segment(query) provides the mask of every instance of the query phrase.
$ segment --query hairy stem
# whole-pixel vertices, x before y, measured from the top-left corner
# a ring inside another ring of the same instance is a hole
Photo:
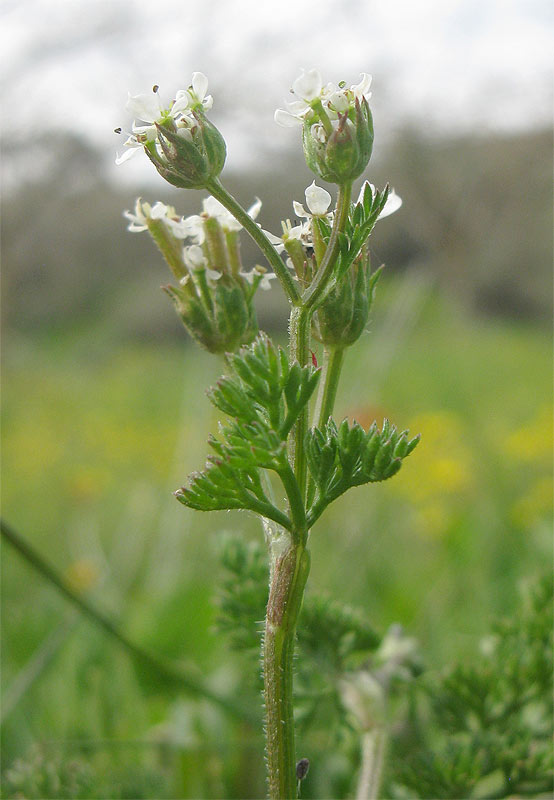
[[[303,522],[307,485],[307,462],[305,450],[305,440],[308,427],[308,409],[306,405],[295,424],[288,438],[288,455],[291,473],[284,476],[287,480],[294,477],[298,492],[289,494],[293,519],[297,523],[291,533],[291,540],[285,551],[272,558],[269,595],[266,618],[263,659],[266,714],[266,741],[269,793],[270,800],[295,800],[297,793],[296,763],[294,739],[293,694],[293,661],[296,626],[311,562],[306,547],[308,528],[297,525],[300,518]],[[288,293],[293,305],[290,316],[289,339],[289,355],[291,363],[298,362],[302,367],[308,363],[310,355],[310,334],[311,316],[331,279],[338,254],[339,233],[344,229],[350,205],[351,185],[340,187],[333,227],[328,245],[312,284],[300,299],[295,285],[296,295]],[[324,401],[327,408],[334,398],[341,367],[338,363],[332,371],[334,383],[328,389],[329,399]],[[237,216],[247,230],[246,224]]]
[[[299,416],[292,430],[289,440],[289,458],[299,489],[302,502],[305,498],[307,477],[307,464],[304,443],[308,427],[308,406],[306,405]],[[290,318],[289,337],[290,337],[289,356],[291,364],[297,361],[302,366],[306,365],[310,356],[310,334],[311,312],[303,307],[293,307]]]
[[[345,346],[336,346],[329,346],[325,348],[325,354],[323,366],[323,374],[320,383],[316,407],[314,415],[317,425],[322,431],[333,411],[344,358]],[[315,483],[311,479],[308,486],[308,500],[307,505],[310,506],[315,493]]]
[[[382,728],[377,728],[370,731],[365,731],[362,737],[362,760],[356,795],[356,800],[378,800],[380,786],[384,761],[384,757],[386,744],[386,731]]]
[[[321,379],[316,408],[314,416],[317,421],[317,426],[322,429],[333,412],[342,367],[344,359],[345,346],[329,346],[325,348],[325,358],[323,368],[323,374]]]
[[[263,655],[266,719],[266,749],[270,800],[296,800],[297,789],[293,703],[293,660],[296,626],[310,566],[309,554],[303,544],[292,542],[286,551],[274,559],[272,567],[264,637],[264,651]],[[300,540],[306,537],[299,535],[295,539]]]
[[[248,214],[236,200],[222,185],[217,178],[206,185],[206,189],[231,213],[255,241],[278,277],[290,301],[295,304],[299,303],[300,297],[298,289],[288,269],[274,247],[258,225]]]

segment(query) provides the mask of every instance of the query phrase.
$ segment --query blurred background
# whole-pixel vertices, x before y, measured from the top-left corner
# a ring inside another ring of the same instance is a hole
[[[245,206],[262,197],[261,225],[277,233],[313,178],[302,158],[298,129],[281,129],[272,121],[300,68],[318,67],[326,81],[357,83],[361,71],[373,74],[374,155],[366,176],[380,187],[388,180],[405,201],[401,211],[378,225],[372,239],[373,264],[386,263],[369,332],[349,351],[335,413],[367,424],[384,416],[424,436],[419,450],[390,484],[357,490],[327,513],[313,533],[311,587],[359,607],[378,631],[397,621],[419,639],[430,670],[474,652],[493,615],[511,613],[519,585],[551,562],[552,364],[551,360],[552,236],[552,5],[546,0],[332,0],[326,3],[147,0],[4,0],[0,13],[3,109],[3,515],[84,596],[103,608],[137,644],[186,663],[215,690],[232,695],[241,684],[241,662],[216,628],[220,540],[234,530],[253,540],[262,536],[254,520],[233,514],[205,516],[180,507],[170,493],[205,461],[205,440],[217,421],[203,391],[222,370],[219,360],[192,347],[160,285],[170,281],[168,270],[145,234],[128,234],[122,211],[133,207],[136,196],[172,203],[181,214],[198,212],[204,193],[173,190],[140,156],[116,168],[114,158],[123,141],[112,129],[132,125],[124,110],[127,97],[158,85],[166,101],[199,69],[208,75],[215,103],[210,116],[228,140],[228,156],[222,181]],[[7,544],[3,546],[3,738],[5,797],[254,797],[263,795],[263,744],[203,699],[140,674],[120,644],[81,616]],[[259,325],[284,342],[287,308],[278,287],[260,295]],[[257,251],[244,239],[244,264],[255,263]],[[322,797],[322,789],[306,782],[305,796]]]

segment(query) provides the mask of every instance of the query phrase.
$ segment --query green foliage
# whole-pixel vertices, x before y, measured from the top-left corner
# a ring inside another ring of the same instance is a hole
[[[222,377],[209,392],[210,399],[217,408],[234,419],[220,428],[221,439],[211,438],[209,443],[216,455],[209,457],[204,472],[191,475],[190,486],[176,492],[177,498],[185,505],[199,510],[238,509],[251,510],[273,520],[288,530],[295,524],[304,525],[304,511],[296,482],[287,458],[286,439],[291,428],[313,393],[319,379],[320,370],[295,363],[291,366],[283,349],[274,346],[267,336],[261,334],[251,346],[243,348],[238,354],[229,354],[226,359],[231,374]],[[274,470],[281,478],[291,506],[291,518],[277,508],[268,497],[262,483],[261,469]]]
[[[387,201],[390,189],[388,183],[382,191],[375,189],[366,181],[361,199],[352,206],[344,232],[339,234],[339,243],[340,253],[335,272],[336,277],[340,280],[349,270],[368,239]]]
[[[224,540],[220,556],[225,573],[220,583],[217,599],[219,610],[217,625],[219,630],[227,635],[230,645],[237,650],[258,658],[268,592],[268,568],[266,548],[258,541],[245,542],[242,536],[230,536]]]
[[[552,748],[553,676],[553,634],[552,575],[540,582],[528,593],[522,610],[516,615],[500,622],[494,627],[492,636],[483,641],[483,653],[477,664],[454,666],[441,675],[424,678],[423,686],[428,702],[428,719],[420,722],[420,729],[428,732],[418,745],[395,759],[394,778],[422,798],[435,798],[535,796],[554,790],[554,756]]]
[[[314,523],[329,504],[350,488],[370,482],[378,482],[390,478],[400,470],[403,461],[415,448],[419,442],[420,436],[408,439],[408,430],[400,432],[385,419],[380,432],[375,421],[367,432],[355,421],[351,427],[345,418],[338,428],[333,420],[329,419],[323,431],[316,427],[310,430],[306,439],[306,448],[309,468],[316,485],[317,491],[314,502],[308,513],[308,522],[310,526]]]
[[[169,791],[168,782],[159,770],[141,766],[131,769],[129,764],[122,764],[108,771],[98,764],[92,765],[91,760],[79,755],[69,759],[55,752],[49,752],[37,746],[30,749],[25,758],[18,759],[2,774],[2,796],[6,798],[24,798],[39,800],[74,800],[78,797],[82,800],[96,800],[100,797],[108,797],[114,800],[129,798],[140,800],[152,797],[167,797]]]

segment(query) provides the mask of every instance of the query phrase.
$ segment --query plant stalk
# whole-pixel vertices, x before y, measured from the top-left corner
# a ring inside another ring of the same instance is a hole
[[[325,357],[316,408],[314,416],[317,421],[317,426],[322,430],[333,412],[341,371],[344,359],[345,346],[336,345],[325,347]]]
[[[288,269],[274,247],[258,225],[248,214],[230,193],[226,190],[217,178],[206,185],[206,189],[231,213],[255,241],[278,277],[290,301],[294,304],[298,304],[300,300],[300,293]]]
[[[362,762],[355,800],[378,800],[383,768],[387,734],[383,727],[364,732],[362,738]]]
[[[296,627],[310,566],[309,552],[299,540],[305,539],[305,535],[299,532],[286,551],[273,560],[265,627],[263,656],[266,718],[266,747],[269,796],[270,800],[297,800],[297,789],[294,721],[293,712],[293,661]]]
[[[306,545],[308,534],[307,528],[296,525],[291,534],[291,540],[284,552],[272,557],[269,594],[266,618],[263,655],[266,716],[266,745],[269,793],[270,800],[297,800],[297,787],[294,722],[293,709],[293,661],[296,627],[309,570],[310,560]],[[313,282],[301,299],[288,294],[293,303],[290,317],[289,338],[289,361],[305,367],[310,357],[310,335],[311,317],[332,276],[338,252],[339,234],[344,228],[350,207],[351,185],[339,187],[334,223],[326,251]],[[306,407],[297,420],[289,437],[289,462],[298,487],[298,500],[304,506],[307,490],[307,462],[305,450],[305,440],[308,427],[308,408]],[[331,374],[326,381],[322,402],[325,409],[332,409],[343,357],[336,355],[330,368]],[[237,216],[246,229],[246,224]]]
[[[291,310],[289,332],[290,341],[289,348],[289,358],[292,365],[296,360],[302,366],[306,365],[310,356],[310,336],[311,314],[310,310],[303,307],[296,306]],[[306,406],[299,416],[292,430],[289,440],[289,459],[298,485],[301,498],[305,501],[307,478],[307,464],[304,443],[308,427],[308,407]]]
[[[326,347],[323,368],[323,374],[320,382],[314,418],[319,429],[322,431],[333,411],[344,358],[345,347],[338,345]],[[308,508],[312,503],[315,492],[315,483],[311,479],[308,484],[307,504]]]

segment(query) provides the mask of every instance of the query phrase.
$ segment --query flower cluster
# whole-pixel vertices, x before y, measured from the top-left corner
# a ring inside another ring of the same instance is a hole
[[[124,146],[128,149],[116,158],[116,163],[121,164],[142,149],[162,176],[170,183],[181,188],[204,188],[209,180],[219,175],[224,165],[226,154],[225,142],[216,127],[206,119],[205,112],[212,108],[213,98],[207,94],[208,80],[202,72],[194,72],[188,89],[178,91],[173,101],[166,105],[160,99],[158,85],[154,86],[151,94],[129,95],[125,109],[136,118]],[[121,133],[121,127],[115,131]]]
[[[306,188],[305,193],[306,210],[303,204],[297,201],[293,201],[293,209],[295,214],[301,221],[294,226],[289,219],[282,221],[283,234],[279,237],[268,231],[263,231],[278,251],[286,250],[289,255],[287,263],[290,269],[295,268],[294,259],[294,252],[298,253],[298,244],[303,245],[302,264],[306,259],[306,252],[314,248],[314,239],[317,239],[318,231],[314,220],[322,220],[328,229],[333,223],[335,212],[329,210],[332,200],[330,193],[322,187],[317,186],[314,179],[311,185]],[[385,204],[377,219],[383,219],[398,210],[402,204],[402,200],[392,188],[388,194]],[[361,187],[356,204],[361,204],[368,186],[374,199],[376,195],[376,187],[366,180]]]
[[[275,121],[285,127],[295,126],[302,123],[309,117],[317,114],[321,105],[331,119],[337,119],[340,114],[344,114],[355,101],[369,100],[371,95],[370,89],[372,78],[368,73],[362,73],[360,83],[345,89],[344,82],[337,85],[330,83],[324,85],[320,72],[314,69],[308,71],[302,70],[302,74],[293,82],[291,90],[297,99],[286,103],[286,110],[278,109],[275,113]]]
[[[371,76],[363,72],[359,83],[347,88],[343,81],[337,85],[330,83],[324,85],[320,73],[314,68],[301,74],[293,83],[291,90],[296,99],[286,104],[287,110],[278,109],[275,114],[276,122],[286,127],[301,124],[303,128],[303,141],[305,157],[309,167],[324,180],[340,184],[351,182],[361,175],[370,160],[373,143],[373,123],[369,107]]]
[[[257,332],[256,314],[253,305],[253,297],[258,288],[269,289],[273,275],[257,264],[251,271],[244,271],[241,263],[238,236],[242,227],[216,199],[210,198],[204,199],[201,213],[187,217],[178,217],[174,208],[159,202],[151,205],[138,198],[133,212],[125,210],[124,215],[129,221],[128,230],[133,232],[148,231],[164,256],[178,282],[178,286],[163,287],[172,299],[187,329],[194,339],[211,352],[231,351],[253,339]],[[258,198],[247,212],[254,220],[262,207]]]

